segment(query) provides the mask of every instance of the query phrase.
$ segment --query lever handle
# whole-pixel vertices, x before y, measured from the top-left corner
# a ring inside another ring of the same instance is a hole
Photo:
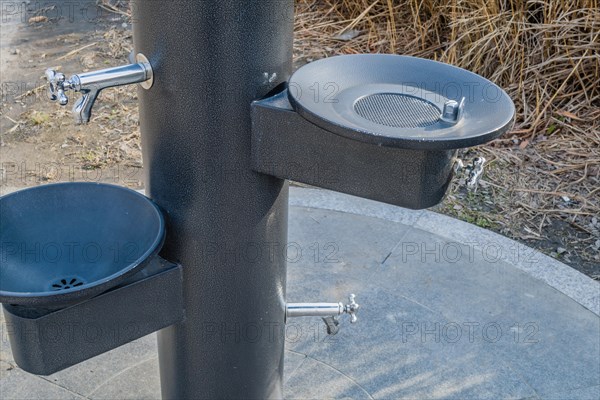
[[[56,82],[56,73],[55,71],[51,69],[47,69],[45,72],[46,77],[48,82],[48,93],[49,99],[54,102],[57,98],[56,93],[55,80]]]
[[[62,106],[64,106],[68,104],[68,100],[69,100],[65,93],[63,88],[59,88],[57,91],[59,104]]]

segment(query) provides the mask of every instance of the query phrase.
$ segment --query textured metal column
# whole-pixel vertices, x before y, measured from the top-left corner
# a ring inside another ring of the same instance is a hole
[[[251,101],[262,97],[289,77],[292,62],[293,0],[216,1],[170,1],[141,0],[133,2],[135,51],[148,56],[154,71],[154,86],[148,91],[140,89],[140,115],[147,193],[167,214],[167,241],[162,253],[165,258],[182,263],[187,321],[159,332],[159,356],[163,399],[208,399],[229,398],[262,399],[282,397],[286,264],[282,253],[287,237],[287,184],[282,180],[251,171]]]

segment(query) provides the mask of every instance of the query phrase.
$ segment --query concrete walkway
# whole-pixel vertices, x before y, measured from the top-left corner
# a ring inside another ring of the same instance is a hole
[[[288,302],[344,300],[348,293],[355,293],[361,306],[358,323],[352,326],[344,319],[338,336],[326,337],[321,320],[300,317],[291,321],[286,332],[285,396],[290,399],[344,398],[357,399],[481,399],[485,398],[548,399],[600,399],[600,284],[567,266],[506,238],[459,221],[427,211],[410,211],[348,196],[315,189],[292,188],[288,253]],[[49,377],[39,377],[28,374],[14,366],[3,325],[0,360],[0,399],[160,399],[155,337],[149,336]]]

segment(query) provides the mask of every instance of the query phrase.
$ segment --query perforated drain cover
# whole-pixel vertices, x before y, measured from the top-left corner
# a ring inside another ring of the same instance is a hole
[[[374,123],[391,127],[406,128],[426,127],[434,124],[439,121],[441,111],[433,104],[425,100],[412,96],[394,93],[382,93],[367,96],[360,99],[355,103],[354,108],[357,113],[362,117]]]

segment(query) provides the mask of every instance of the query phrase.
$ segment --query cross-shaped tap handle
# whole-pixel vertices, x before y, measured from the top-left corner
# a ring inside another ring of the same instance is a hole
[[[480,156],[473,159],[472,162],[466,165],[461,159],[455,159],[455,173],[462,175],[461,179],[464,179],[464,183],[469,191],[476,191],[479,183],[483,175],[486,161],[487,160],[483,157]]]
[[[65,85],[67,89],[70,87],[70,82],[66,80],[65,75],[61,73],[57,73],[55,70],[50,69],[46,70],[46,75],[49,85],[49,96],[50,100],[54,101],[58,100],[60,105],[68,105],[68,98],[65,93]]]
[[[468,172],[467,182],[467,187],[471,190],[475,190],[477,187],[482,176],[484,171],[484,166],[487,160],[483,157],[476,157],[473,161]]]
[[[354,294],[350,294],[349,297],[349,304],[345,305],[344,308],[344,312],[350,315],[350,322],[353,323],[357,322],[357,318],[356,314],[360,306],[356,303]]]

